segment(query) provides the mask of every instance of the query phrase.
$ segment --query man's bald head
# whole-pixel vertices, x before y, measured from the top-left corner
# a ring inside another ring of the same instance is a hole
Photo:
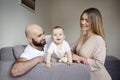
[[[39,47],[43,48],[46,43],[45,38],[45,36],[43,30],[41,26],[36,24],[31,24],[27,26],[25,30],[26,37],[31,46],[36,47],[34,48],[38,47],[41,48]]]
[[[42,27],[39,25],[35,24],[31,24],[27,26],[26,27],[25,31],[26,37],[30,37],[38,32],[41,32],[42,34],[43,30]]]

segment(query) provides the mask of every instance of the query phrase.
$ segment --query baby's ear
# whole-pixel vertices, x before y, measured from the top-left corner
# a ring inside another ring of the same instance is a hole
[[[65,33],[64,35],[64,40],[65,38]]]

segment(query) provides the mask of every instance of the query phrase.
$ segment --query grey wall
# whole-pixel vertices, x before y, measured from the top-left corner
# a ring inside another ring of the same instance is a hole
[[[19,2],[21,0],[0,0],[0,48],[2,47],[15,45],[20,44],[25,44],[27,43],[26,40],[24,33],[24,29],[27,24],[32,23],[36,23],[42,25],[47,35],[48,34],[50,33],[50,28],[55,26],[56,25],[60,25],[64,27],[66,36],[66,40],[71,43],[72,43],[78,38],[80,33],[79,22],[79,18],[81,13],[87,8],[91,7],[95,7],[99,9],[100,10],[103,17],[103,23],[105,31],[106,36],[107,50],[107,54],[115,56],[120,59],[120,37],[119,33],[120,35],[119,29],[120,31],[120,9],[119,11],[120,5],[120,0],[36,0],[36,8],[35,12],[32,12],[20,5]]]
[[[120,59],[120,31],[119,33],[120,27],[120,9],[119,11],[120,5],[120,0],[51,0],[51,27],[52,27],[56,25],[60,25],[64,27],[66,35],[66,40],[70,42],[71,43],[75,41],[79,36],[80,32],[79,21],[80,15],[85,9],[90,7],[94,7],[98,8],[101,12],[103,19],[103,23],[105,31],[106,36],[107,50],[107,54],[110,55],[116,56],[116,57]]]
[[[20,5],[20,0],[0,0],[0,48],[2,47],[16,45],[21,44],[25,44],[27,43],[26,40],[24,33],[24,30],[26,26],[27,25],[32,23],[36,23],[41,25],[44,29],[47,35],[48,34],[49,34],[50,28],[49,30],[50,26],[50,0],[36,0],[36,8],[35,12],[33,12],[24,7]]]

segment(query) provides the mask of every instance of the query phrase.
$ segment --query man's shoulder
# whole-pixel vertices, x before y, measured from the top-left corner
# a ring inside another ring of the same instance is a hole
[[[25,49],[26,50],[31,49],[33,47],[31,45],[27,45]]]
[[[27,45],[24,51],[25,52],[29,52],[29,53],[34,51],[37,50],[30,45]]]
[[[45,39],[46,41],[47,46],[48,45],[52,42],[51,35],[46,35]]]

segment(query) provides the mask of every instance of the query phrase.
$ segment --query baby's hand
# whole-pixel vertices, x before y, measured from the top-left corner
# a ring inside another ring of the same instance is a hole
[[[44,65],[48,68],[51,68],[51,63],[46,63],[46,65]]]
[[[73,65],[72,64],[72,61],[68,61],[67,64],[69,66]]]

